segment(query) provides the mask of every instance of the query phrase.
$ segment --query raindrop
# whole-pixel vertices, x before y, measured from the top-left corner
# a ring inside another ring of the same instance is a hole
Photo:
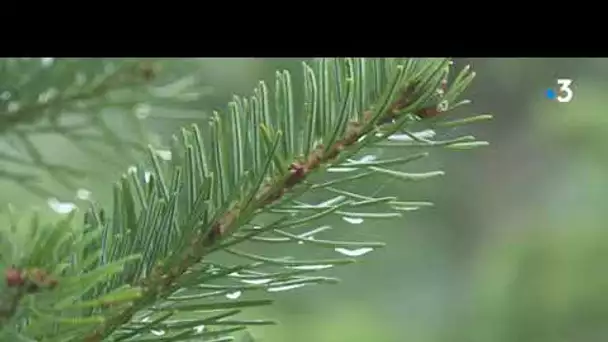
[[[343,220],[349,223],[354,224],[361,224],[364,220],[361,218],[346,217],[342,217]]]
[[[161,330],[150,330],[151,333],[157,336],[163,336],[165,333],[165,331]]]
[[[137,167],[135,166],[130,166],[127,170],[128,173],[136,173],[137,171]]]
[[[236,292],[228,293],[226,294],[226,298],[231,299],[238,299],[242,294],[242,292],[240,291],[234,291]]]
[[[55,198],[51,198],[47,200],[47,202],[48,206],[54,211],[61,214],[65,214],[69,213],[77,207],[74,203],[66,202],[61,202],[57,199]]]
[[[374,160],[376,160],[376,156],[374,155],[367,155],[365,156],[364,156],[358,161],[363,162],[370,162]]]
[[[8,103],[7,107],[7,111],[13,113],[13,112],[17,112],[20,108],[20,104],[19,103],[15,101],[12,101]]]
[[[51,67],[54,62],[55,59],[53,58],[41,58],[41,65],[46,68],[47,67]]]
[[[162,159],[166,161],[168,161],[172,159],[172,154],[170,150],[156,150],[157,155]]]
[[[300,270],[321,270],[331,268],[334,266],[330,264],[322,265],[324,264],[316,265],[307,265],[293,266],[289,268]]]
[[[145,172],[144,173],[144,178],[146,183],[149,183],[151,178],[151,172],[147,171]]]
[[[306,284],[295,284],[291,285],[287,285],[283,286],[271,287],[266,290],[269,292],[278,292],[290,290],[306,286]]]
[[[90,191],[86,189],[81,188],[77,190],[77,196],[79,199],[86,200],[90,198],[91,193]]]
[[[135,106],[134,111],[137,118],[142,120],[148,117],[150,113],[151,109],[150,105],[146,104],[139,104]]]
[[[366,248],[353,249],[339,248],[335,248],[335,251],[341,254],[348,256],[355,257],[364,255],[374,250],[372,249],[374,248],[364,247]]]
[[[241,281],[244,283],[255,285],[260,285],[268,283],[272,281],[273,279],[268,278],[265,278],[261,279],[242,279]]]
[[[201,333],[204,331],[205,327],[205,325],[201,325],[194,327],[195,332],[200,334]]]
[[[5,91],[0,94],[0,100],[6,101],[10,99],[12,95],[9,91]]]

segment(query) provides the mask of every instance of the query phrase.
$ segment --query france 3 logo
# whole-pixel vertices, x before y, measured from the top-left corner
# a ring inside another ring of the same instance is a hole
[[[574,96],[574,92],[572,88],[573,84],[573,79],[557,79],[557,89],[553,88],[546,89],[546,97],[551,100],[556,100],[559,102],[566,103],[571,102]]]

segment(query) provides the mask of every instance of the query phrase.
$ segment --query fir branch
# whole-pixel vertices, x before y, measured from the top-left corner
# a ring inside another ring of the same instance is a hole
[[[123,177],[115,186],[112,217],[108,219],[97,209],[90,210],[85,227],[62,233],[55,227],[53,240],[41,235],[23,252],[0,256],[0,261],[17,265],[26,262],[56,275],[59,283],[53,297],[41,296],[37,301],[52,318],[37,312],[29,316],[30,322],[19,329],[20,333],[47,341],[139,341],[160,339],[149,334],[150,329],[162,329],[172,341],[226,335],[250,325],[272,322],[228,319],[239,313],[233,309],[270,304],[269,300],[207,301],[234,291],[264,289],[271,292],[312,284],[336,282],[333,278],[303,276],[336,265],[353,263],[354,259],[297,260],[258,255],[235,249],[236,245],[246,242],[281,243],[287,241],[341,249],[348,247],[359,249],[345,254],[358,255],[384,244],[312,238],[327,229],[322,227],[302,233],[295,231],[329,215],[382,218],[399,217],[403,211],[426,206],[427,202],[405,202],[393,197],[377,198],[341,190],[340,184],[381,173],[409,181],[428,179],[443,172],[407,173],[389,168],[426,157],[426,153],[388,160],[356,161],[352,159],[359,151],[384,143],[398,133],[420,146],[449,147],[464,141],[436,142],[415,132],[421,128],[435,129],[445,125],[445,114],[463,102],[451,106],[475,76],[466,68],[449,83],[450,61],[443,59],[320,59],[312,67],[304,63],[304,98],[303,115],[296,115],[289,72],[278,73],[274,97],[270,97],[268,88],[262,82],[251,99],[234,98],[227,117],[215,115],[210,125],[211,147],[207,149],[197,126],[182,130],[180,138],[174,137],[171,161],[160,161],[154,148],[149,149],[151,173],[139,167]],[[301,195],[317,190],[327,191],[339,195],[316,206],[297,200]],[[248,260],[247,264],[232,266],[212,263],[208,256],[220,251]],[[199,311],[213,312],[207,317],[169,319],[179,313]],[[356,174],[331,180],[324,179],[329,171],[339,168]],[[358,213],[349,210],[375,205],[387,208],[388,212]],[[237,279],[240,285],[211,284],[211,281]],[[51,262],[61,262],[66,265],[62,272],[52,271]],[[69,288],[73,277],[82,277],[80,289]],[[219,330],[199,330],[200,325],[217,326]],[[51,241],[62,241],[61,248],[50,248]],[[61,306],[55,301],[68,295]],[[31,260],[33,254],[48,258]],[[280,270],[262,272],[262,267]],[[85,302],[90,311],[80,311]],[[121,298],[113,302],[104,298]],[[13,309],[7,316],[16,315]]]
[[[369,110],[364,112],[360,120],[350,120],[335,126],[346,124],[342,134],[339,138],[330,139],[331,145],[319,144],[307,155],[291,162],[288,168],[260,186],[255,186],[254,196],[234,204],[226,213],[211,224],[211,229],[195,232],[190,244],[177,259],[181,261],[177,266],[169,269],[155,267],[150,276],[141,280],[144,297],[153,298],[164,296],[173,291],[178,279],[192,267],[202,261],[211,246],[232,233],[244,222],[248,221],[255,212],[282,198],[290,189],[306,180],[309,175],[324,166],[331,165],[343,154],[350,156],[349,150],[353,147],[358,148],[366,143],[358,141],[380,126],[397,121],[406,122],[415,118],[426,119],[440,114],[440,110],[436,104],[416,108],[413,118],[402,113],[415,108],[412,104],[423,102],[421,97],[424,92],[420,85],[424,80],[413,78],[399,90],[395,100],[389,101],[377,111]],[[100,341],[121,325],[127,323],[141,307],[136,304],[126,310],[110,318],[83,340],[89,342]],[[274,142],[269,141],[269,154],[274,155],[281,137],[277,132]],[[269,140],[273,138],[269,127],[261,126],[262,133],[266,132]],[[267,175],[268,171],[262,171],[261,175]],[[270,157],[266,163],[273,163]],[[442,79],[442,87],[447,84]],[[267,166],[262,170],[268,170]]]

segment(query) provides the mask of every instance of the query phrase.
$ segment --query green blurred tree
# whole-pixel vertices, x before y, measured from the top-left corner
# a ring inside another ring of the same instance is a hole
[[[54,189],[37,184],[42,169],[69,191],[76,191],[80,185],[77,177],[104,177],[98,173],[112,163],[126,171],[114,185],[110,211],[91,201],[82,217],[76,221],[77,212],[70,207],[59,221],[39,217],[37,213],[12,213],[0,228],[0,263],[5,279],[0,290],[0,338],[8,341],[228,341],[247,326],[273,324],[273,320],[253,320],[240,316],[243,309],[272,303],[260,291],[271,293],[314,284],[336,282],[334,278],[309,274],[347,263],[383,244],[378,242],[334,241],[321,220],[331,214],[353,221],[363,218],[389,219],[430,204],[425,202],[404,202],[393,196],[380,198],[344,190],[342,186],[377,174],[406,181],[418,181],[442,175],[440,171],[413,173],[394,168],[426,157],[430,148],[467,149],[487,145],[468,135],[435,140],[436,132],[490,118],[486,115],[449,119],[447,113],[469,101],[457,101],[475,75],[467,67],[451,78],[452,62],[447,59],[319,59],[303,65],[303,84],[293,85],[289,71],[277,72],[273,90],[262,81],[249,98],[234,97],[224,115],[214,112],[207,126],[187,125],[171,138],[169,148],[162,148],[139,119],[146,114],[146,106],[178,107],[203,95],[199,77],[181,75],[177,62],[149,60],[92,60],[13,59],[3,60],[0,126],[5,147],[0,157],[4,170],[1,176],[41,196],[53,196]],[[35,135],[46,133],[67,140],[91,158],[102,162],[98,168],[80,170],[69,163],[49,163],[44,143],[35,144]],[[273,245],[310,246],[334,250],[348,257],[310,260],[273,254]],[[400,158],[381,160],[368,153],[380,146],[398,147],[413,152]],[[267,244],[264,256],[247,251],[248,245]],[[311,203],[310,194],[325,196],[323,203]],[[303,93],[303,104],[294,100],[294,88]],[[48,204],[61,211],[60,200]]]

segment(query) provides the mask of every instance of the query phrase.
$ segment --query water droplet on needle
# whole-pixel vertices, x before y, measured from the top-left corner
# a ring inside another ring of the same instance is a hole
[[[231,299],[238,299],[242,294],[242,292],[240,291],[234,291],[236,292],[228,293],[226,294],[226,298]]]
[[[368,247],[364,247],[364,248],[353,249],[339,248],[335,248],[335,251],[339,253],[347,256],[354,257],[361,256],[367,254],[372,251],[373,251],[373,248]]]

